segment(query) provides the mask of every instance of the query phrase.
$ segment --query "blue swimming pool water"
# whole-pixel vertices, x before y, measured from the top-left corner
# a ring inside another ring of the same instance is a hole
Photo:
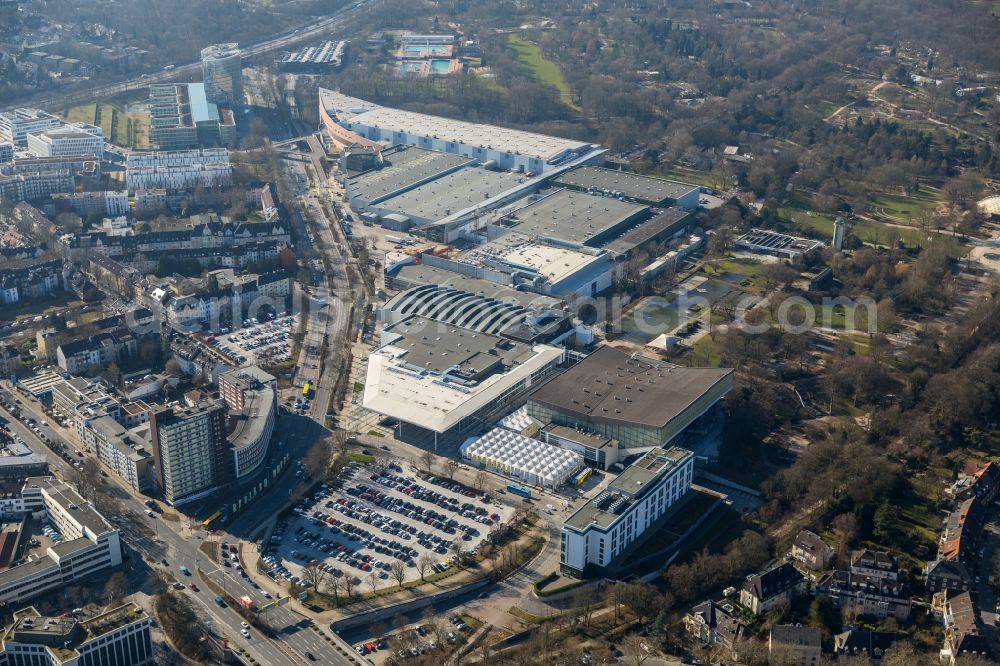
[[[447,74],[450,70],[451,64],[449,60],[432,60],[430,64],[432,72],[438,74]]]

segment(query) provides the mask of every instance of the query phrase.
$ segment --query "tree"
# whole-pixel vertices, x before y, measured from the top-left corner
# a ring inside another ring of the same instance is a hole
[[[320,589],[328,575],[326,571],[322,568],[322,564],[318,561],[314,561],[306,564],[303,568],[302,578],[305,582],[309,583],[316,592],[320,592]]]
[[[349,599],[353,596],[355,587],[360,581],[354,577],[350,575],[346,575],[341,579],[343,582],[343,587],[346,595]]]
[[[820,629],[826,637],[830,637],[839,632],[842,626],[842,620],[840,610],[834,605],[832,600],[827,596],[817,596],[812,602],[810,606],[809,619],[809,626]]]
[[[397,583],[400,588],[401,588],[406,576],[406,566],[403,561],[396,559],[391,562],[389,568],[389,572],[392,577]]]
[[[330,577],[327,581],[326,589],[327,589],[333,594],[335,602],[339,605],[339,593],[341,589],[342,585],[342,579],[335,577]]]
[[[434,563],[434,559],[427,555],[421,555],[416,562],[416,566],[421,578],[424,582],[427,571],[431,569]]]
[[[608,584],[605,591],[605,603],[612,605],[614,613],[614,623],[617,627],[619,620],[619,613],[622,603],[622,584],[616,583],[614,584]]]
[[[305,472],[309,478],[321,480],[325,481],[332,463],[331,446],[328,439],[322,439],[314,443],[310,448],[303,460],[303,465]]]
[[[122,571],[115,571],[107,580],[104,587],[105,594],[108,606],[113,606],[115,602],[121,599],[127,593],[128,585],[128,580],[126,574]]]
[[[858,524],[857,517],[852,513],[846,513],[837,515],[833,520],[833,531],[835,536],[836,546],[839,558],[843,560],[846,556],[858,535]]]
[[[488,479],[488,475],[485,471],[480,469],[481,470],[477,470],[473,478],[473,486],[477,491],[482,492],[484,491]]]
[[[101,466],[97,459],[89,456],[83,459],[79,468],[74,468],[71,474],[71,481],[76,487],[81,497],[89,501],[93,502],[99,493],[101,493]]]
[[[874,515],[873,522],[873,536],[885,543],[890,542],[893,534],[894,518],[894,511],[887,498],[879,506]]]
[[[641,625],[645,622],[647,617],[651,617],[662,605],[662,597],[653,586],[639,582],[625,584],[621,595],[622,601],[637,617]]]
[[[445,476],[450,480],[453,480],[456,473],[458,469],[458,463],[453,460],[448,460],[445,465],[444,472]]]
[[[459,538],[455,538],[449,545],[449,550],[454,557],[454,561],[455,565],[460,567],[464,564],[463,559],[464,552],[463,545]]]
[[[369,584],[372,593],[374,593],[378,585],[379,580],[376,572],[377,571],[373,570],[368,573],[367,580]]]
[[[620,647],[625,663],[634,666],[640,666],[651,657],[651,652],[650,648],[641,637],[635,634],[631,634],[622,639]]]
[[[431,474],[433,469],[433,465],[435,461],[436,456],[432,451],[428,450],[423,450],[420,455],[420,460],[423,464],[427,474]]]

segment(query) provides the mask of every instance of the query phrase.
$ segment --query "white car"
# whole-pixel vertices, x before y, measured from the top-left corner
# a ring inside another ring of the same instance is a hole
[[[249,639],[250,637],[250,633],[247,629],[243,629],[242,628],[240,633],[246,638]]]
[[[250,626],[248,622],[244,621],[241,622],[241,627],[244,629],[248,629]]]

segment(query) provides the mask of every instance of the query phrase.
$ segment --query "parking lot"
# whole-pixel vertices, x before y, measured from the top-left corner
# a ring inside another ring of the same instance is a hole
[[[352,464],[346,472],[343,487],[337,490],[324,488],[297,506],[293,514],[280,523],[263,558],[265,565],[276,580],[309,586],[303,575],[303,567],[315,560],[332,579],[348,577],[359,593],[397,586],[400,574],[404,582],[420,579],[422,563],[425,577],[455,566],[456,551],[469,552],[479,546],[494,526],[511,518],[514,509],[496,503],[493,499],[442,478],[419,479],[404,473],[399,465],[389,465],[382,469],[372,465]]]
[[[227,356],[240,363],[251,362],[260,365],[270,365],[290,360],[290,340],[298,318],[294,315],[278,317],[271,321],[259,322],[255,319],[245,320],[243,329],[218,336],[210,343]]]

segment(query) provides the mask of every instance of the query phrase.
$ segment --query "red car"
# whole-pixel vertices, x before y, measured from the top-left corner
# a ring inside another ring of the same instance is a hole
[[[200,590],[199,589],[196,584],[192,583],[189,583],[188,588],[196,592]]]

